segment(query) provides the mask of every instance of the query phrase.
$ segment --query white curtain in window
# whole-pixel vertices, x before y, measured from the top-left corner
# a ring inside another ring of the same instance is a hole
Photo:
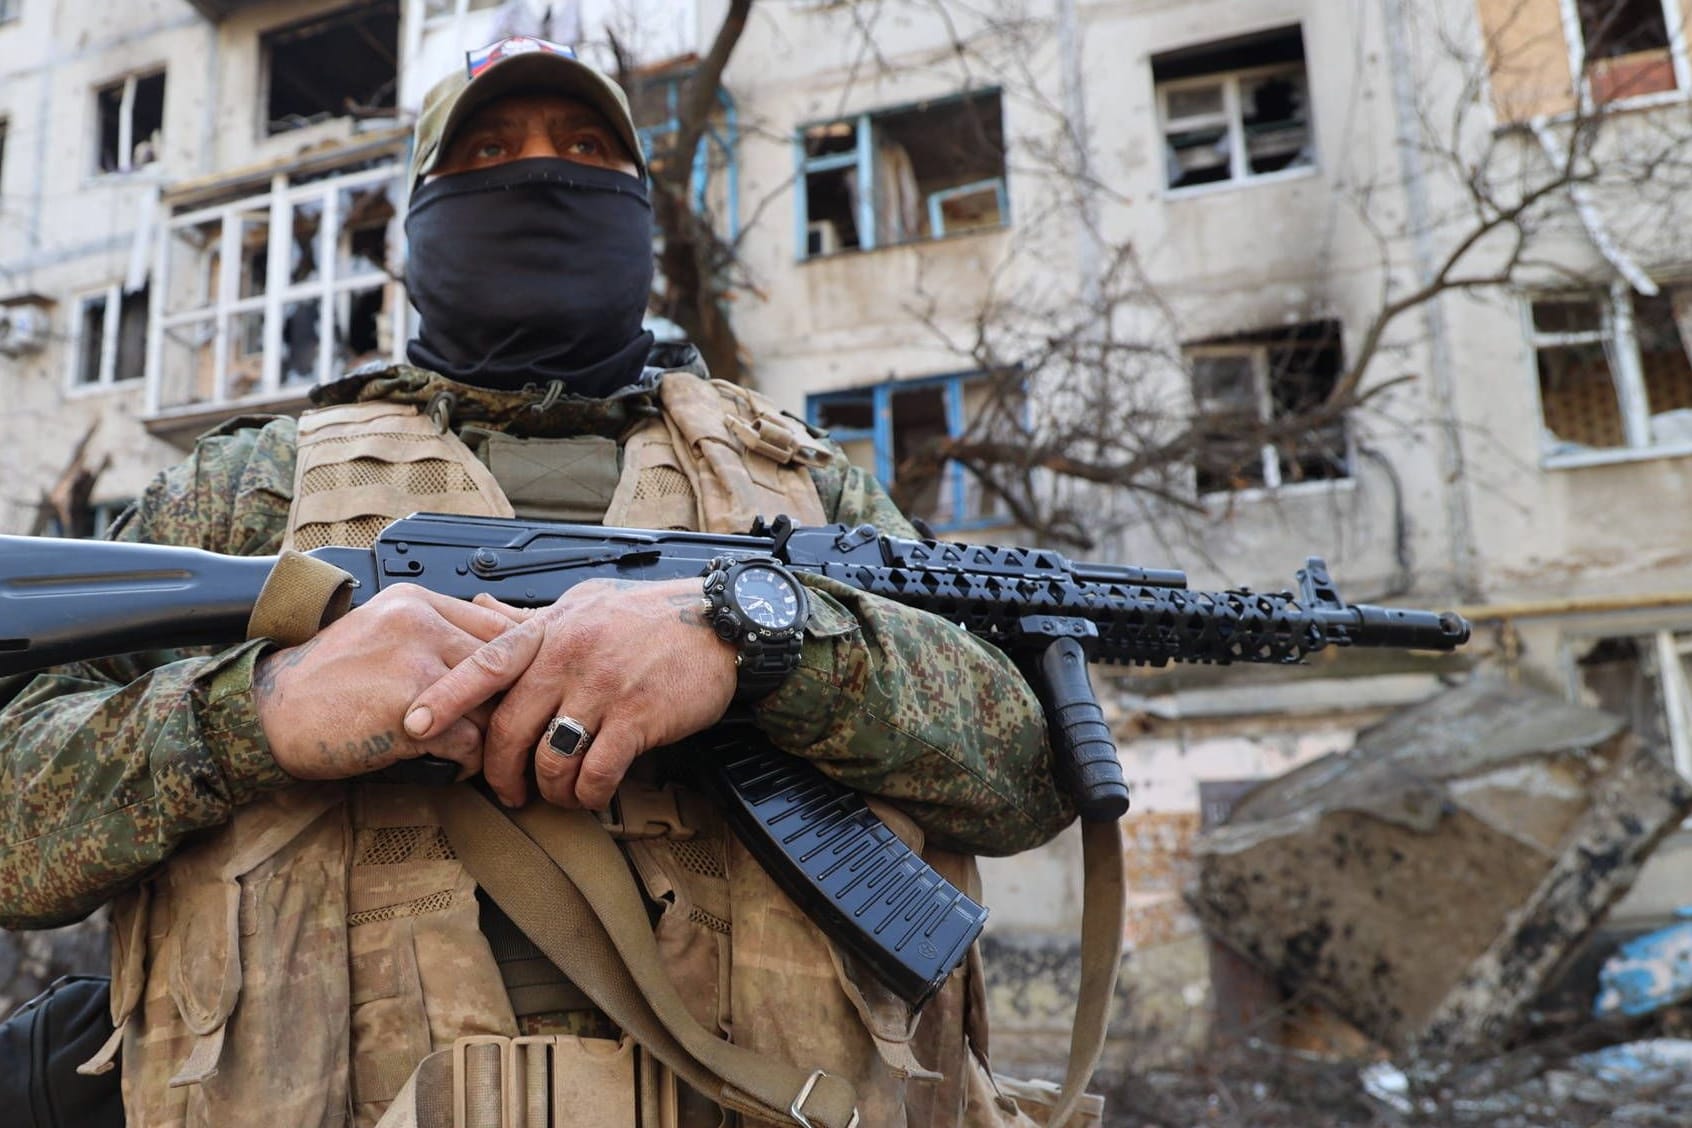
[[[1692,284],[1672,288],[1668,291],[1671,301],[1674,319],[1683,348],[1687,353],[1689,360],[1692,360]]]
[[[890,138],[881,137],[877,149],[877,174],[876,197],[878,242],[888,244],[910,241],[922,236],[923,202],[911,158],[904,145]]]

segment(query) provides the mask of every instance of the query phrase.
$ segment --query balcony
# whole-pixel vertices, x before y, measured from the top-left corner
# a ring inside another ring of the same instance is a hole
[[[268,0],[189,0],[190,4],[208,20],[214,23],[219,23],[238,12],[258,7]]]

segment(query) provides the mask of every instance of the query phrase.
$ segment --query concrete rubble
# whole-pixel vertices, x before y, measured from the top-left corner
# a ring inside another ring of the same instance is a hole
[[[1392,1053],[1463,1059],[1498,1053],[1520,1034],[1530,1004],[1610,905],[1624,893],[1655,846],[1692,811],[1692,786],[1612,716],[1546,694],[1485,679],[1474,679],[1400,712],[1361,734],[1350,752],[1323,757],[1254,790],[1237,805],[1228,823],[1201,836],[1195,847],[1199,873],[1187,896],[1209,933],[1271,977],[1286,997],[1314,997]]]

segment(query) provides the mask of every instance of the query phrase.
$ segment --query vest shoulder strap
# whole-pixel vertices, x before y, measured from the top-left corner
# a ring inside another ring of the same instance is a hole
[[[624,475],[606,518],[607,524],[640,527],[677,527],[679,476],[691,489],[695,528],[728,532],[746,532],[756,517],[772,518],[785,513],[801,524],[821,524],[827,519],[808,468],[829,462],[833,452],[759,393],[724,381],[706,380],[681,369],[663,374],[658,387],[662,418],[642,425],[626,440]]]

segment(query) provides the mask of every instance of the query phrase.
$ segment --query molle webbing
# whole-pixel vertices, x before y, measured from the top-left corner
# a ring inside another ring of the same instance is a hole
[[[510,518],[514,512],[493,477],[455,435],[441,433],[433,421],[410,404],[367,402],[307,411],[300,421],[294,497],[284,547],[305,551],[328,544],[359,546],[371,544],[382,528],[395,519],[421,511]]]

